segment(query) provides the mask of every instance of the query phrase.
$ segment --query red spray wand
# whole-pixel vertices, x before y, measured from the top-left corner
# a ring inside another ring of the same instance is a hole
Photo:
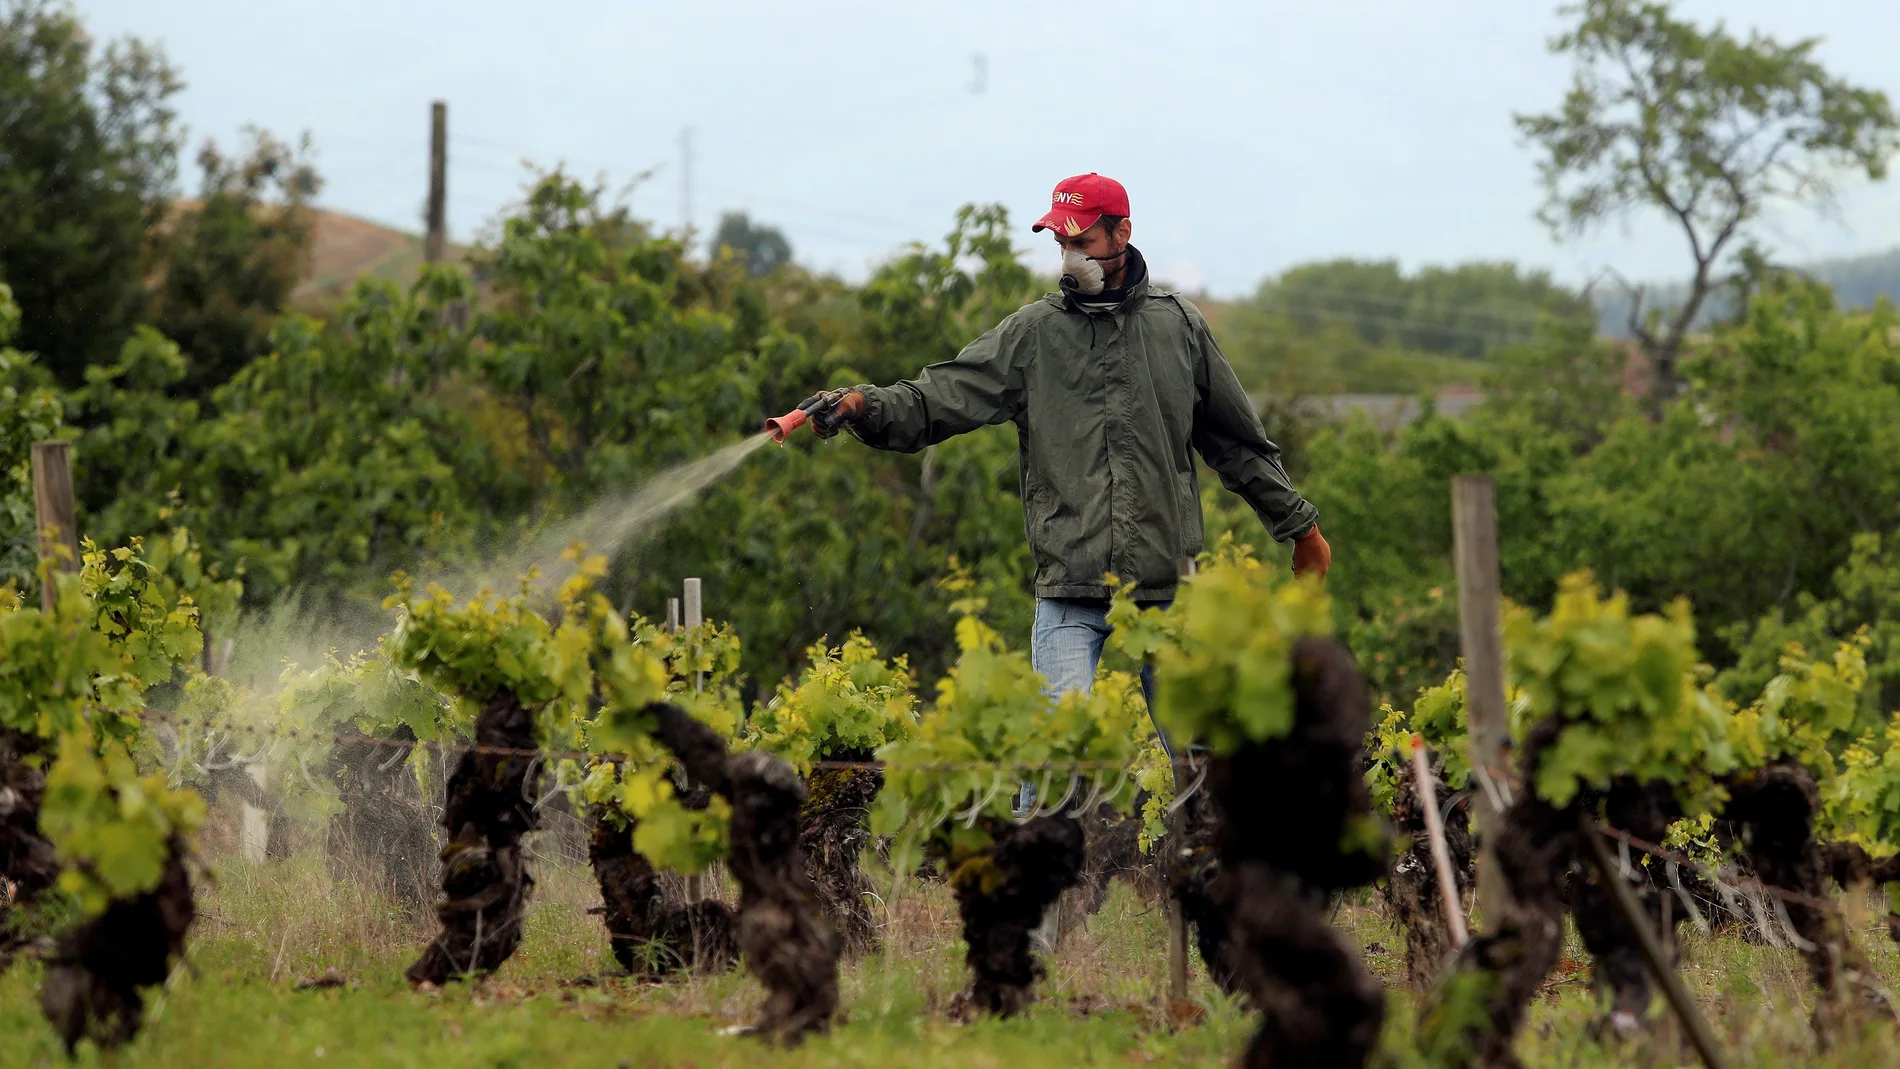
[[[773,442],[782,445],[790,434],[814,416],[824,416],[837,406],[837,402],[829,399],[828,395],[821,394],[811,398],[793,410],[781,416],[767,419],[764,428],[770,435]]]

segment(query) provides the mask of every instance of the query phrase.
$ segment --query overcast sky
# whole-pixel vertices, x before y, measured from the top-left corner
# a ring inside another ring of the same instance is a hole
[[[1680,275],[1684,248],[1657,216],[1560,246],[1531,218],[1538,201],[1532,157],[1513,132],[1511,112],[1553,108],[1568,81],[1568,66],[1544,47],[1559,25],[1555,4],[1529,0],[1268,0],[1023,3],[786,2],[583,0],[75,0],[95,35],[136,35],[162,44],[187,81],[179,109],[194,138],[231,143],[246,124],[315,139],[325,207],[420,230],[430,100],[449,102],[451,234],[468,240],[521,193],[523,159],[606,175],[614,185],[657,168],[630,196],[636,212],[671,227],[683,221],[681,129],[692,128],[692,221],[707,231],[723,210],[742,209],[785,230],[801,261],[855,278],[910,239],[937,240],[966,201],[1006,203],[1033,251],[1047,239],[1026,231],[1060,177],[1097,170],[1128,186],[1138,243],[1161,276],[1229,296],[1294,263],[1333,256],[1395,257],[1408,267],[1478,258],[1513,258],[1579,281],[1606,264],[1645,278]],[[1835,72],[1900,96],[1900,5],[1888,0],[1687,0],[1684,12],[1786,37],[1822,36],[1821,57]],[[1771,242],[1790,260],[1887,249],[1900,240],[1900,186],[1850,184],[1834,218],[1793,211],[1772,219]],[[975,93],[979,53],[988,71]]]

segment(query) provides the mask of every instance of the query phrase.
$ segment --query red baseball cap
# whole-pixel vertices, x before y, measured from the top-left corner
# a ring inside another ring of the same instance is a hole
[[[1074,236],[1089,228],[1104,214],[1126,217],[1130,214],[1127,193],[1119,182],[1092,172],[1090,174],[1070,177],[1057,184],[1052,195],[1052,208],[1032,228],[1032,233],[1051,228],[1067,236]]]

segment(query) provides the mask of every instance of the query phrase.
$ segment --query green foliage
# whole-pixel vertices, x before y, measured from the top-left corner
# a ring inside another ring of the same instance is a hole
[[[1729,735],[1741,767],[1756,767],[1783,756],[1797,758],[1824,782],[1835,769],[1834,750],[1854,738],[1859,700],[1868,676],[1864,653],[1865,643],[1863,639],[1840,643],[1830,660],[1813,661],[1799,645],[1790,645],[1781,660],[1781,672],[1768,681],[1754,701],[1734,714]]]
[[[1121,587],[1108,618],[1115,630],[1111,640],[1122,653],[1138,661],[1154,658],[1158,722],[1171,738],[1196,741],[1217,754],[1229,753],[1248,742],[1264,742],[1290,731],[1294,714],[1290,649],[1299,638],[1330,634],[1332,607],[1316,582],[1275,583],[1273,571],[1230,542],[1203,556],[1203,567],[1183,584],[1168,610],[1141,610],[1132,599],[1132,584]]]
[[[1594,314],[1583,297],[1554,284],[1544,272],[1523,272],[1509,263],[1469,263],[1450,268],[1426,267],[1408,277],[1394,261],[1338,260],[1301,265],[1261,283],[1251,299],[1230,309],[1224,318],[1223,347],[1245,384],[1285,395],[1366,392],[1419,393],[1448,383],[1475,383],[1483,373],[1476,361],[1534,341],[1542,326],[1593,322]]]
[[[1368,739],[1367,781],[1375,811],[1391,813],[1399,780],[1409,777],[1413,739],[1420,739],[1440,757],[1439,777],[1451,790],[1462,790],[1470,781],[1469,726],[1465,676],[1462,669],[1454,671],[1443,683],[1422,689],[1409,712],[1385,704]]]
[[[124,680],[124,659],[108,638],[92,627],[93,610],[76,575],[56,574],[57,599],[52,612],[22,608],[0,612],[0,694],[0,725],[48,740],[81,729],[90,714],[119,737],[130,733],[134,725],[129,715],[137,709],[140,689]]]
[[[262,130],[246,129],[247,147],[239,157],[226,157],[208,140],[200,150],[201,188],[198,200],[179,205],[159,241],[163,272],[153,287],[147,321],[181,347],[191,365],[179,389],[202,398],[267,349],[271,327],[284,310],[307,265],[315,219],[310,203],[320,188],[306,139],[296,150]]]
[[[149,236],[161,222],[169,206],[180,139],[171,100],[183,84],[159,49],[129,37],[99,48],[67,4],[48,0],[5,0],[0,6],[0,113],[0,182],[0,280],[10,285],[22,309],[15,344],[40,355],[65,387],[78,386],[86,366],[108,362],[135,325],[142,310]]]
[[[1173,764],[1156,736],[1141,723],[1136,730],[1145,737],[1138,740],[1136,755],[1131,766],[1131,774],[1138,789],[1145,794],[1140,813],[1143,822],[1138,841],[1142,852],[1149,852],[1171,831],[1167,824],[1168,808],[1176,798],[1176,785]]]
[[[1737,756],[1729,738],[1726,711],[1714,693],[1698,686],[1694,628],[1687,602],[1676,602],[1666,615],[1632,614],[1626,594],[1603,599],[1587,573],[1566,576],[1551,612],[1541,619],[1522,609],[1513,609],[1504,620],[1509,676],[1523,689],[1531,724],[1553,717],[1562,724],[1557,737],[1540,756],[1534,791],[1555,806],[1564,806],[1584,787],[1604,788],[1619,775],[1669,783],[1688,799],[1711,788],[1711,779],[1734,768]]]
[[[90,626],[113,643],[119,653],[122,669],[110,678],[122,677],[140,692],[170,681],[176,669],[202,653],[203,639],[197,606],[159,571],[144,554],[142,540],[134,538],[129,546],[100,551],[89,539],[82,543],[81,585],[89,602]]]
[[[103,553],[87,541],[79,575],[45,569],[57,595],[51,612],[12,605],[0,612],[0,725],[54,743],[38,820],[62,864],[60,884],[90,914],[103,910],[110,899],[136,895],[156,886],[173,843],[194,833],[203,816],[203,803],[193,790],[169,787],[163,773],[141,774],[130,747],[142,739],[141,713],[147,691],[174,678],[202,648],[196,609],[187,597],[169,597],[138,543]]]
[[[390,659],[462,703],[461,717],[472,718],[484,704],[508,695],[536,714],[539,741],[548,746],[584,748],[597,755],[583,771],[570,760],[555,762],[556,776],[574,784],[584,800],[638,821],[633,844],[657,866],[693,873],[725,855],[729,807],[717,800],[703,810],[686,810],[679,802],[671,779],[678,765],[652,737],[644,706],[659,699],[673,700],[728,737],[736,730],[739,705],[730,673],[739,661],[738,639],[730,630],[710,625],[674,636],[645,621],[623,619],[593,585],[606,571],[606,560],[574,546],[566,556],[580,565],[557,591],[557,623],[531,608],[526,577],[520,594],[502,599],[484,592],[461,602],[439,586],[420,598],[407,585],[389,601],[403,613],[385,648]],[[694,690],[694,677],[704,674],[705,690]]]
[[[1410,775],[1411,745],[1415,736],[1423,741],[1439,759],[1436,776],[1452,790],[1463,790],[1471,781],[1467,679],[1461,663],[1442,683],[1421,689],[1409,710],[1384,704],[1368,740],[1368,763],[1366,777],[1376,810],[1390,813],[1399,779]],[[1506,687],[1506,702],[1512,743],[1522,740],[1529,727],[1530,705],[1519,688]]]
[[[38,543],[32,487],[30,450],[33,443],[56,438],[63,421],[63,404],[44,371],[29,356],[6,346],[17,330],[21,313],[7,284],[0,280],[0,591],[31,589],[38,560]]]
[[[163,772],[140,775],[132,755],[121,742],[94,740],[84,729],[60,735],[56,759],[48,772],[39,817],[40,827],[55,847],[62,866],[59,887],[77,898],[86,913],[101,913],[112,899],[136,896],[157,886],[174,843],[193,835],[204,820],[204,802],[194,790],[169,787]]]
[[[876,755],[887,763],[885,782],[871,816],[872,834],[893,836],[888,867],[897,874],[914,871],[926,842],[955,866],[977,857],[990,841],[993,826],[1012,817],[1019,781],[1035,784],[1040,804],[1050,804],[1094,795],[1114,806],[1124,803],[1131,787],[1125,768],[1136,754],[1136,726],[1143,714],[1139,680],[1129,673],[1111,673],[1086,693],[1076,690],[1051,699],[1024,652],[1008,649],[997,632],[981,621],[982,599],[960,599],[956,632],[961,656],[938,686],[938,699],[910,737],[884,745]],[[968,594],[973,581],[961,574],[947,582],[955,592]]]
[[[778,228],[755,222],[745,212],[729,212],[722,215],[719,225],[710,243],[710,255],[717,257],[728,252],[739,259],[753,276],[764,276],[792,261],[792,247]]]
[[[1843,749],[1838,772],[1821,784],[1824,813],[1822,832],[1829,840],[1859,843],[1875,860],[1900,853],[1900,715],[1893,717],[1882,735],[1870,734]]]
[[[1579,232],[1647,207],[1682,229],[1693,259],[1693,277],[1685,305],[1664,324],[1637,325],[1637,336],[1657,364],[1657,397],[1672,397],[1678,386],[1674,359],[1714,281],[1710,270],[1776,200],[1825,201],[1841,173],[1857,171],[1881,179],[1900,139],[1900,122],[1882,91],[1860,88],[1828,72],[1815,57],[1815,39],[1785,45],[1757,31],[1740,40],[1719,24],[1707,31],[1675,17],[1670,4],[1653,0],[1585,0],[1571,9],[1577,24],[1550,42],[1551,51],[1574,58],[1575,78],[1558,111],[1516,116],[1517,129],[1542,151],[1538,169],[1547,196],[1540,216],[1556,233]]]
[[[780,683],[775,699],[761,706],[750,721],[748,743],[755,748],[784,757],[805,773],[813,761],[853,754],[869,755],[883,745],[907,737],[916,724],[914,686],[904,657],[889,662],[880,658],[876,647],[859,632],[853,632],[841,647],[830,647],[822,640],[807,651],[810,662],[794,686],[788,681]]]

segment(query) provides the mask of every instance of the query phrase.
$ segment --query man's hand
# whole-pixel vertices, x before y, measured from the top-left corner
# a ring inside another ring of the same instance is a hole
[[[1297,577],[1312,573],[1323,581],[1330,565],[1331,555],[1330,547],[1315,524],[1308,532],[1295,540],[1293,550],[1293,573]]]
[[[821,438],[829,438],[835,436],[844,424],[854,421],[863,415],[866,403],[866,397],[857,389],[843,389],[819,393],[809,400],[823,400],[822,404],[812,410],[811,422],[814,434]]]

